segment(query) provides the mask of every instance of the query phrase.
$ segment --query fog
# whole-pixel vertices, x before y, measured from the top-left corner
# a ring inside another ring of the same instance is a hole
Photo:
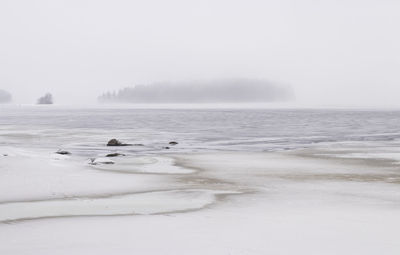
[[[400,107],[398,96],[400,92],[400,36],[398,32],[400,21],[400,2],[393,0],[357,0],[317,1],[307,0],[245,1],[223,0],[181,1],[177,0],[121,1],[83,0],[55,1],[1,0],[0,5],[0,88],[11,93],[15,103],[32,104],[41,96],[48,92],[53,94],[55,102],[59,104],[93,104],[102,93],[140,84],[238,78],[267,80],[282,84],[289,84],[294,90],[296,97],[294,105],[322,107]]]

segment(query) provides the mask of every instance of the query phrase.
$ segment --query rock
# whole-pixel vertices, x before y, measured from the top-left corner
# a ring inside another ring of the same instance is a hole
[[[108,141],[107,146],[120,146],[122,143],[116,139],[112,139]]]
[[[170,147],[166,146],[168,147],[163,147],[163,149],[170,149]]]
[[[89,164],[92,165],[107,164],[115,164],[115,162],[109,159],[105,158],[91,158],[88,160],[90,160]]]
[[[127,144],[123,143],[116,139],[111,139],[107,144],[107,146],[129,146],[132,144]]]
[[[3,154],[4,157],[7,157],[9,155],[7,154]]]
[[[125,154],[119,153],[109,153],[111,154],[107,154],[106,157],[114,157],[123,156],[127,156]]]
[[[70,155],[71,153],[67,151],[63,150],[59,150],[55,153],[57,154],[64,155]]]
[[[170,144],[168,145],[177,145],[178,143],[179,142],[172,141],[168,143]]]

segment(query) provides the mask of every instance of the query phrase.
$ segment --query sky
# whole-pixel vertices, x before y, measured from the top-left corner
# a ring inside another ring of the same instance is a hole
[[[109,90],[116,90],[124,87],[155,82],[226,79],[236,78],[263,79],[291,86],[295,92],[297,105],[320,107],[400,107],[400,32],[400,1],[394,0],[241,0],[198,0],[148,0],[144,1],[106,0],[0,0],[0,89],[5,89],[12,93],[16,103],[30,104],[47,92],[53,93],[56,102],[62,104],[75,104],[94,103],[98,95]]]

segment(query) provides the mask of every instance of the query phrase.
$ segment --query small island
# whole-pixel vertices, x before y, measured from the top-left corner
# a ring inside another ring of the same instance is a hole
[[[37,102],[37,104],[42,105],[46,105],[53,104],[53,98],[52,94],[48,93],[38,99]]]
[[[4,90],[1,90],[0,88],[0,103],[8,103],[12,101],[12,95],[8,92]]]

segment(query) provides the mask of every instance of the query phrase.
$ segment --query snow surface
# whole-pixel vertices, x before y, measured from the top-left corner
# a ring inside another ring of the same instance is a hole
[[[396,165],[384,164],[380,165],[367,159],[355,161],[328,156],[320,157],[323,152],[251,153],[214,153],[140,157],[116,158],[114,165],[90,166],[81,158],[67,157],[57,158],[43,151],[14,150],[0,160],[0,254],[50,254],[196,254],[352,254],[383,254],[394,255],[400,254],[400,198],[399,171]],[[177,170],[153,171],[164,168]],[[116,171],[119,163],[123,171]]]

